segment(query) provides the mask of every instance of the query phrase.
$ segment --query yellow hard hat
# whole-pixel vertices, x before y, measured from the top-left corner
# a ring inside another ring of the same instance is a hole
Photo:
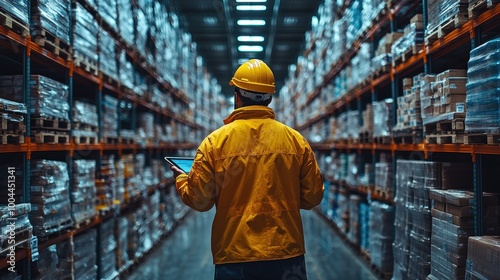
[[[271,94],[275,93],[275,82],[273,73],[269,67],[261,60],[257,59],[252,59],[242,64],[236,71],[233,77],[229,83],[229,85],[238,87],[239,88],[250,91],[255,92]]]

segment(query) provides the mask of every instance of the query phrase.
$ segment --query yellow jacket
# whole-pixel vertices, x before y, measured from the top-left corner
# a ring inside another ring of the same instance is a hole
[[[184,203],[194,209],[200,211],[207,211],[216,205],[216,212],[212,228],[212,249],[214,264],[284,259],[301,255],[305,253],[304,239],[300,209],[310,209],[319,204],[323,196],[323,179],[313,153],[306,139],[296,131],[274,119],[275,115],[272,109],[264,106],[247,106],[235,110],[224,121],[225,125],[207,136],[199,147],[189,176],[184,174],[177,177],[176,188]]]

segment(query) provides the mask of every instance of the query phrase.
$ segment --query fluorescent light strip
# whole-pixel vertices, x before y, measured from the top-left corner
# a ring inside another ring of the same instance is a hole
[[[240,11],[264,11],[268,8],[264,5],[239,5],[235,7],[237,8],[236,9]]]
[[[264,20],[238,20],[237,23],[238,25],[243,26],[262,26],[266,24],[266,21]]]
[[[238,36],[237,39],[238,41],[243,42],[262,42],[264,41],[264,37],[262,36]]]
[[[263,51],[263,47],[262,46],[248,45],[240,45],[238,48],[239,51],[244,52],[261,52]]]

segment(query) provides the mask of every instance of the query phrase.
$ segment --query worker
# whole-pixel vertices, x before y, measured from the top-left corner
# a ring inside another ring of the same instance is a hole
[[[197,150],[191,170],[188,175],[175,166],[171,167],[176,179],[176,188],[183,202],[194,210],[209,211],[216,204],[216,210],[212,228],[211,244],[216,280],[229,279],[307,279],[304,255],[305,249],[303,227],[299,209],[311,209],[321,202],[324,190],[323,179],[313,152],[306,139],[295,130],[275,120],[275,115],[272,109],[268,107],[275,92],[274,76],[270,68],[261,60],[252,59],[239,66],[229,84],[234,87],[234,110],[224,121],[225,125],[213,132],[204,139]]]

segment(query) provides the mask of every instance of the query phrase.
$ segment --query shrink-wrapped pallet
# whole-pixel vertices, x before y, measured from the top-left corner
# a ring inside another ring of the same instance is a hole
[[[7,11],[10,15],[12,15],[23,23],[28,25],[28,9],[29,1],[27,0],[4,0],[0,5],[0,9]]]
[[[65,0],[56,1],[46,0],[33,0],[31,3],[31,23],[32,35],[44,35],[39,31],[44,30],[49,32],[54,36],[68,43],[70,42],[71,10],[71,0]]]

